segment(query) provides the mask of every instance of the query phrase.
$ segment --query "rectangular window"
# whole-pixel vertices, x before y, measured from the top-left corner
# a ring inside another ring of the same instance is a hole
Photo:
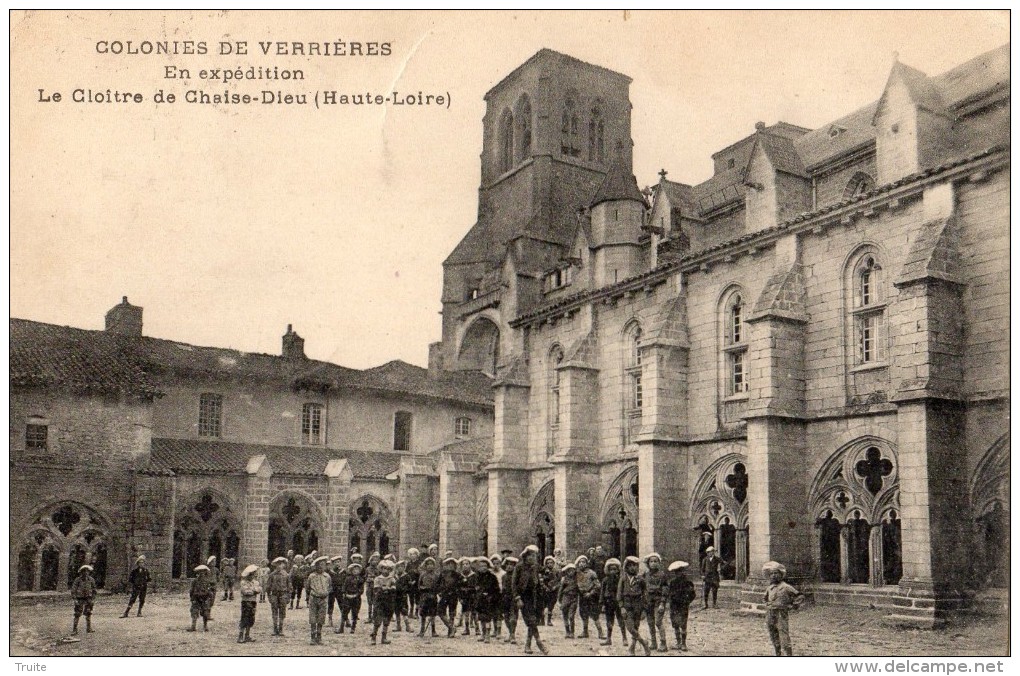
[[[306,445],[318,445],[322,444],[322,406],[319,404],[304,404],[302,414],[302,443]]]
[[[643,407],[643,399],[642,378],[640,372],[632,374],[632,405],[633,409],[638,410]]]
[[[455,436],[461,438],[469,437],[471,432],[471,419],[466,417],[458,417],[455,422]]]
[[[860,365],[879,363],[885,361],[885,329],[884,312],[857,316],[858,357],[857,361]]]
[[[411,451],[411,446],[412,416],[411,412],[399,411],[394,414],[394,430],[393,449],[397,451]]]
[[[205,393],[200,396],[199,426],[198,427],[199,436],[204,437],[220,437],[222,429],[222,396],[217,394]]]
[[[26,448],[33,450],[46,450],[48,447],[48,426],[39,424],[28,424],[26,427]]]
[[[729,353],[728,393],[730,396],[744,393],[748,391],[748,386],[745,368],[745,352],[743,351]]]

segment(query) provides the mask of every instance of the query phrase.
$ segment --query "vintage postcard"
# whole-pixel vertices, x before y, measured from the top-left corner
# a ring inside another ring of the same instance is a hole
[[[10,283],[9,530],[10,654],[21,671],[40,670],[51,657],[290,656],[822,656],[840,670],[937,671],[953,655],[970,671],[1002,671],[1010,640],[1010,19],[1008,11],[780,12],[13,11],[10,15]]]

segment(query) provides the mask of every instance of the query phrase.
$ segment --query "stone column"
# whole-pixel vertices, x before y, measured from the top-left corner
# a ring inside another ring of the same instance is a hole
[[[419,456],[405,456],[401,458],[398,507],[399,513],[399,546],[402,556],[409,547],[419,547],[423,544],[438,542],[438,533],[436,529],[436,520],[438,511],[437,479],[432,459]],[[391,542],[391,550],[395,549],[398,545]]]
[[[531,499],[528,465],[528,443],[530,388],[526,365],[519,357],[511,360],[510,364],[494,384],[494,420],[493,461],[488,466],[488,531],[490,552],[508,548],[518,552],[530,541],[528,517],[528,509]]]
[[[327,483],[327,494],[325,504],[325,512],[324,537],[320,539],[319,548],[321,552],[332,555],[343,554],[346,560],[348,541],[351,483],[353,479],[353,473],[346,459],[333,459],[327,463],[324,473]]]
[[[741,594],[742,610],[758,611],[766,582],[760,569],[766,561],[777,560],[786,566],[788,579],[795,585],[802,583],[808,572],[812,570],[811,531],[814,525],[806,506],[809,480],[804,471],[807,450],[804,410],[805,373],[803,365],[806,323],[804,273],[799,261],[799,245],[794,234],[779,241],[776,246],[777,268],[767,283],[747,320],[749,332],[749,387],[747,413],[747,473],[751,478],[748,489],[750,555],[749,576]]]
[[[550,460],[556,465],[554,482],[555,500],[555,527],[556,547],[564,550],[569,559],[575,557],[602,542],[598,520],[597,507],[601,501],[598,465],[554,459]]]
[[[155,586],[162,587],[169,584],[172,574],[173,536],[176,513],[176,499],[175,480],[173,476],[148,472],[136,472],[135,477],[135,485],[133,511],[134,516],[130,547],[132,556],[145,553]]]
[[[438,463],[439,485],[439,548],[442,553],[448,550],[461,553],[474,551],[479,535],[475,517],[475,500],[474,475],[478,469],[476,457],[472,454],[443,451]]]
[[[497,552],[505,548],[514,550],[515,555],[527,544],[531,542],[530,527],[528,511],[532,496],[530,490],[529,474],[526,470],[513,468],[508,466],[490,465],[488,471],[488,506],[489,550]]]
[[[246,469],[247,479],[244,502],[243,529],[239,566],[243,567],[252,563],[257,563],[266,557],[268,548],[268,522],[271,493],[270,484],[273,470],[265,455],[258,455],[249,459]]]

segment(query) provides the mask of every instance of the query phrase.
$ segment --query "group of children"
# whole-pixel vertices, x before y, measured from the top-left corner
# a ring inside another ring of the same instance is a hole
[[[687,651],[687,626],[690,606],[697,594],[686,574],[688,563],[676,560],[664,569],[662,557],[653,552],[642,559],[629,555],[622,563],[594,548],[570,562],[564,562],[560,551],[538,563],[539,548],[529,544],[518,558],[505,549],[499,556],[454,558],[451,551],[439,561],[437,545],[428,546],[425,556],[412,547],[405,561],[373,553],[366,564],[361,553],[353,552],[346,566],[341,556],[327,557],[313,551],[307,556],[292,554],[243,568],[238,585],[241,603],[238,643],[250,642],[258,602],[270,601],[275,636],[282,636],[288,609],[300,609],[303,596],[309,615],[311,645],[321,645],[323,626],[334,627],[334,608],[340,612],[334,633],[355,632],[364,596],[371,625],[371,643],[389,644],[388,630],[411,632],[411,617],[418,617],[418,637],[437,636],[436,618],[446,627],[448,637],[473,633],[485,644],[497,640],[516,645],[519,620],[526,625],[525,653],[532,654],[532,642],[544,654],[549,654],[538,627],[552,625],[552,608],[560,606],[566,638],[589,638],[589,623],[594,623],[601,645],[610,646],[617,624],[632,656],[640,643],[645,653],[668,651],[664,622],[668,611],[678,651]],[[788,621],[789,610],[800,606],[803,596],[784,580],[786,568],[771,560],[762,569],[771,582],[765,595],[767,629],[777,655],[792,655]],[[229,558],[218,570],[215,556],[196,568],[190,591],[191,632],[196,631],[199,617],[206,632],[220,583],[225,600],[232,598],[236,568]],[[96,590],[91,564],[82,565],[70,591],[74,602],[73,633],[77,633],[80,616],[86,617],[86,632],[93,632],[91,619]],[[140,616],[150,575],[140,555],[129,578],[132,590],[125,618],[137,597]],[[650,642],[641,637],[642,618],[650,631]],[[581,633],[576,633],[575,615],[582,617]]]

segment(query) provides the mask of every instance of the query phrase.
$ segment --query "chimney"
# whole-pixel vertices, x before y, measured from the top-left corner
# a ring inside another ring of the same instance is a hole
[[[127,296],[123,296],[121,303],[110,309],[105,316],[105,331],[133,336],[142,337],[143,308],[129,304]]]
[[[290,359],[305,359],[304,346],[304,339],[294,332],[291,324],[288,324],[286,333],[282,338],[282,357]]]

